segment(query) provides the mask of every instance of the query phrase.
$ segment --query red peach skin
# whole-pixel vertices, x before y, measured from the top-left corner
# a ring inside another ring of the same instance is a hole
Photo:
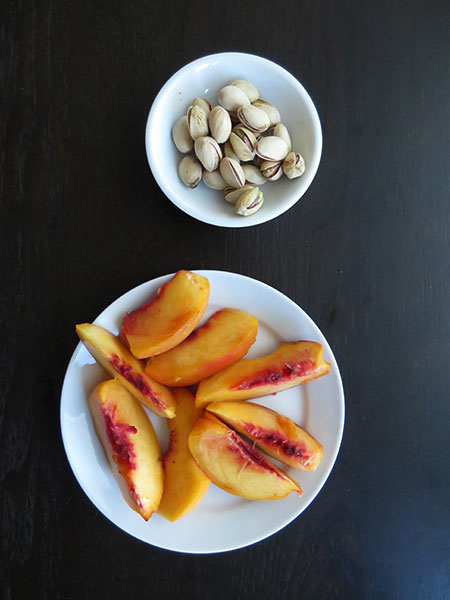
[[[300,496],[302,492],[300,486],[282,471],[278,469],[267,460],[256,450],[215,417],[208,413],[197,422],[189,437],[189,449],[200,467],[212,482],[222,489],[234,495],[253,500],[276,500],[286,497],[290,492],[295,492]]]
[[[171,350],[148,360],[145,371],[150,377],[166,385],[175,386],[184,386],[191,385],[227,367],[243,357],[255,341],[257,333],[257,319],[251,315],[236,309],[226,308],[216,312],[203,326],[198,328],[183,342]]]
[[[156,297],[139,308],[125,315],[122,322],[121,335],[125,337],[134,356],[140,359],[147,358],[167,351],[181,343],[195,329],[206,309],[209,297],[209,282],[205,277],[189,271],[182,270],[176,273],[172,280],[161,287]]]
[[[135,358],[123,345],[116,336],[102,327],[86,323],[75,326],[77,333],[83,343],[91,354],[110,375],[117,378],[128,391],[138,400],[157,415],[172,418],[175,414],[175,401],[171,391],[145,374],[143,363]]]
[[[307,432],[288,418],[268,408],[249,402],[231,402],[215,402],[207,406],[207,410],[215,415],[234,429],[250,438],[255,443],[257,447],[271,456],[292,467],[297,469],[314,471],[321,462],[323,451],[322,445]]]
[[[319,343],[307,341],[283,343],[274,353],[258,359],[242,359],[224,370],[200,382],[196,396],[196,405],[200,408],[205,406],[214,401],[245,400],[276,393],[281,391],[315,379],[328,373],[330,369],[330,364],[323,360],[323,349]]]
[[[89,405],[96,432],[102,444],[116,480],[126,502],[147,521],[158,507],[163,492],[163,473],[159,445],[151,423],[140,403],[116,380],[109,380],[98,385],[89,397]]]

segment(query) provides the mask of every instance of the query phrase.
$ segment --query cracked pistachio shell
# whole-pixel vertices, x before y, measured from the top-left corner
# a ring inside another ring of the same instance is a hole
[[[220,165],[219,167],[221,175],[228,185],[237,188],[243,187],[245,183],[245,176],[241,166],[237,162],[232,159],[225,157],[220,161]]]
[[[281,178],[283,174],[282,163],[281,161],[274,162],[272,161],[263,161],[260,168],[262,174],[266,179],[271,181],[275,181]]]
[[[231,158],[237,161],[239,164],[240,160],[234,151],[230,141],[229,140],[224,144],[223,148],[223,152],[226,157]]]
[[[208,116],[211,110],[211,104],[206,98],[195,97],[192,102],[192,106],[197,106],[203,109],[207,116]]]
[[[266,178],[262,174],[259,168],[253,165],[244,165],[242,166],[246,180],[246,184],[255,185],[262,185],[266,182]]]
[[[285,175],[290,179],[292,179],[301,176],[305,171],[305,162],[303,158],[300,153],[290,152],[287,156],[283,162],[283,170]]]
[[[222,152],[219,145],[217,143],[211,136],[203,136],[196,139],[194,146],[194,150],[197,157],[205,169],[210,172],[214,171],[218,168],[220,160],[222,159]]]
[[[279,137],[285,141],[287,145],[288,149],[288,153],[291,152],[291,146],[292,148],[291,139],[289,133],[287,129],[283,124],[279,123],[271,130],[270,135],[274,136]]]
[[[274,126],[280,123],[281,119],[280,114],[278,110],[274,105],[267,101],[261,98],[260,98],[254,102],[253,105],[265,111],[269,118],[270,122],[270,126]]]
[[[207,116],[204,110],[198,106],[189,106],[187,113],[187,122],[189,130],[191,136],[194,141],[198,138],[204,136],[208,136],[208,121]]]
[[[249,216],[253,214],[260,209],[263,203],[263,195],[261,191],[256,187],[247,190],[242,194],[241,194],[235,205],[235,212],[240,215],[245,216]]]
[[[228,112],[222,106],[216,106],[211,111],[208,118],[209,125],[212,137],[219,143],[225,143],[229,138],[232,128],[231,120]]]
[[[210,172],[204,170],[202,178],[206,186],[212,189],[217,190],[223,190],[226,188],[227,184],[220,174],[221,173],[217,170]]]
[[[259,92],[257,88],[251,83],[245,80],[235,80],[230,84],[237,87],[243,91],[247,96],[250,102],[256,101],[259,97]]]
[[[224,189],[224,197],[226,201],[232,204],[235,204],[243,192],[244,192],[249,189],[253,189],[254,187],[255,186],[246,185],[241,188],[235,189],[237,188],[234,188],[228,187]]]
[[[246,161],[252,161],[255,155],[256,139],[254,134],[248,129],[241,125],[237,125],[232,131],[230,138],[230,143],[235,154],[238,156],[239,160]]]
[[[220,105],[227,110],[235,112],[238,108],[242,106],[249,105],[250,102],[247,96],[242,90],[237,87],[232,85],[228,85],[223,88],[219,91],[218,98]]]
[[[181,118],[177,120],[172,129],[172,134],[173,140],[177,148],[180,152],[185,153],[189,152],[193,149],[194,145],[194,141],[190,135],[186,116],[182,116]]]
[[[257,142],[256,149],[256,154],[265,160],[274,161],[281,161],[288,155],[288,147],[286,142],[281,138],[274,136],[266,136],[268,137],[263,137]]]
[[[193,189],[200,183],[202,176],[202,169],[201,165],[197,159],[192,156],[185,156],[181,161],[178,167],[178,171],[180,178],[185,185]]]
[[[257,107],[253,105],[240,107],[237,111],[237,115],[242,124],[249,129],[254,132],[261,133],[265,131],[269,128],[270,124],[269,118],[266,112]]]

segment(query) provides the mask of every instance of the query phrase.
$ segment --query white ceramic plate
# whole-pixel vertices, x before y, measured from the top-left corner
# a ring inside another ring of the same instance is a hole
[[[287,525],[310,504],[325,482],[333,466],[340,446],[344,421],[344,395],[337,363],[326,340],[318,328],[302,309],[281,293],[261,282],[233,273],[217,271],[196,271],[209,279],[211,290],[209,304],[202,323],[220,308],[231,307],[248,311],[259,319],[257,340],[249,352],[248,357],[262,356],[275,350],[282,341],[310,340],[320,342],[324,348],[324,358],[333,365],[328,375],[310,383],[255,401],[288,416],[307,430],[324,445],[323,461],[315,473],[298,471],[274,462],[300,483],[304,493],[300,499],[294,493],[280,501],[250,501],[230,495],[211,484],[207,493],[195,510],[174,524],[155,514],[147,523],[129,507],[122,498],[92,424],[87,403],[88,396],[98,383],[109,378],[80,342],[77,346],[67,369],[61,396],[61,428],[66,453],[75,476],[88,497],[103,514],[121,529],[141,540],[159,547],[187,553],[212,553],[240,548],[264,539]],[[174,275],[167,275],[141,285],[123,295],[100,314],[95,323],[117,333],[124,313],[137,307],[156,294],[159,287]],[[148,412],[164,452],[168,443],[168,429],[165,420]]]
[[[247,227],[268,221],[282,214],[291,207],[303,196],[310,185],[318,169],[322,148],[322,132],[319,118],[313,102],[305,89],[298,80],[281,66],[265,58],[245,53],[227,52],[200,58],[183,67],[168,80],[155,98],[148,117],[145,138],[148,161],[153,174],[160,188],[173,203],[189,215],[207,223],[225,227]],[[265,184],[260,188],[264,195],[264,203],[261,209],[249,217],[236,215],[232,206],[223,199],[222,193],[208,188],[202,183],[195,189],[190,189],[181,182],[177,172],[178,165],[183,157],[177,150],[172,140],[171,131],[176,120],[185,114],[193,98],[198,96],[207,98],[213,106],[217,104],[220,89],[235,79],[247,79],[256,85],[262,97],[276,105],[280,112],[282,123],[288,127],[292,141],[292,150],[301,153],[305,159],[306,171],[301,177],[291,180],[285,177],[275,182]]]

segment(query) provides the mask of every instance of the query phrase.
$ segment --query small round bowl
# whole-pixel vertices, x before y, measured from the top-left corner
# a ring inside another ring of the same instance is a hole
[[[302,85],[286,70],[273,62],[255,55],[240,53],[220,53],[197,59],[176,72],[161,89],[154,101],[149,114],[146,130],[146,151],[151,170],[159,186],[168,198],[183,211],[201,221],[223,227],[247,227],[268,221],[289,210],[305,193],[317,172],[322,150],[322,131],[317,111],[310,97]],[[305,160],[306,170],[302,176],[292,180],[283,177],[278,181],[266,183],[260,188],[264,195],[264,203],[261,209],[251,216],[243,217],[235,213],[232,205],[225,201],[222,192],[210,189],[202,181],[196,189],[191,189],[184,185],[178,175],[178,165],[183,156],[175,147],[171,134],[173,125],[178,118],[185,114],[194,97],[206,97],[214,107],[218,102],[218,91],[235,79],[244,79],[253,83],[258,89],[262,97],[275,105],[281,113],[281,121],[288,129],[292,142],[292,150],[301,153]]]

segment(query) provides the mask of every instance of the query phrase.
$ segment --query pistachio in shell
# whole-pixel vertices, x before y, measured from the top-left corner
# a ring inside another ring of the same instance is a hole
[[[177,120],[172,129],[172,137],[175,144],[177,148],[180,152],[185,153],[189,152],[193,149],[194,145],[194,141],[190,135],[186,116],[182,116]]]
[[[178,167],[178,171],[180,178],[186,186],[192,189],[197,187],[200,182],[202,178],[202,168],[200,163],[195,157],[191,156],[185,156],[181,161]]]
[[[243,91],[247,96],[250,102],[256,101],[259,97],[259,92],[257,88],[253,84],[248,81],[244,80],[235,80],[230,84],[237,87]]]
[[[252,189],[256,186],[246,185],[241,188],[234,188],[228,187],[224,189],[224,197],[226,201],[232,204],[236,204],[237,201],[244,191],[249,190],[247,189]]]
[[[283,171],[286,176],[291,179],[301,176],[305,171],[305,161],[300,153],[290,152],[286,157],[283,162]]]
[[[282,161],[263,161],[260,168],[262,174],[266,179],[271,181],[275,181],[281,178],[283,174]]]
[[[234,152],[241,161],[252,161],[255,155],[256,139],[254,133],[242,125],[234,127],[230,136],[230,143]]]
[[[267,136],[261,138],[256,145],[256,154],[265,160],[274,161],[281,161],[288,155],[288,148],[287,143],[283,139],[276,136]]]
[[[239,197],[235,205],[235,212],[240,215],[245,216],[249,216],[253,214],[260,209],[262,205],[264,200],[262,192],[260,191],[258,187],[254,187],[243,192]]]
[[[196,106],[189,106],[187,113],[187,123],[189,130],[191,136],[194,141],[200,137],[208,135],[208,121],[207,116],[205,112],[202,107]]]
[[[212,136],[219,144],[226,142],[229,138],[232,128],[231,120],[228,112],[222,106],[216,106],[211,111],[208,118],[209,126]]]
[[[221,175],[228,185],[237,188],[243,187],[245,183],[245,176],[241,166],[235,160],[225,157],[220,161],[220,165],[219,167]]]
[[[210,136],[201,136],[195,140],[194,149],[196,156],[206,170],[210,172],[214,171],[217,169],[222,158],[222,152],[218,143]]]
[[[212,189],[217,190],[223,190],[226,188],[227,184],[220,174],[219,169],[211,172],[205,170],[203,173],[202,179],[206,186]]]
[[[266,100],[260,98],[254,102],[253,101],[253,105],[265,111],[269,118],[270,122],[270,126],[274,126],[280,123],[281,119],[280,114],[277,108],[271,103]]]
[[[238,108],[242,106],[249,105],[250,102],[247,96],[241,89],[237,87],[232,85],[228,85],[223,88],[219,91],[218,98],[220,105],[224,108],[229,111],[235,112]]]
[[[292,145],[290,136],[288,131],[285,125],[279,123],[271,130],[270,135],[274,136],[279,137],[285,141],[287,145],[288,149],[288,153],[292,151],[291,150]]]
[[[211,104],[207,99],[199,97],[197,97],[193,99],[192,104],[194,106],[198,106],[203,109],[207,116],[208,116],[211,110]]]
[[[236,162],[240,163],[240,159],[239,158],[235,153],[231,144],[230,140],[228,140],[223,146],[223,155],[227,157],[236,160]]]
[[[270,121],[268,116],[266,112],[257,107],[253,105],[244,106],[237,109],[237,115],[242,124],[247,128],[254,132],[262,133],[268,129],[270,125]]]
[[[261,172],[259,168],[254,165],[242,165],[246,181],[246,184],[255,185],[263,185],[267,181]]]

